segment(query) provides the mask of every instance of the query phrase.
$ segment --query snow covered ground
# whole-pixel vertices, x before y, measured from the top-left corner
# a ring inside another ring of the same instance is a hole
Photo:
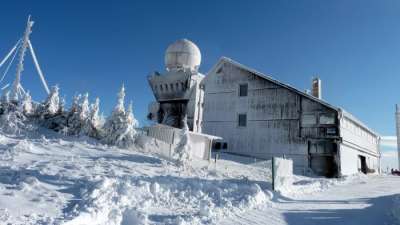
[[[109,225],[158,224],[320,224],[322,219],[324,224],[378,224],[400,224],[399,212],[400,208],[400,177],[382,176],[356,176],[339,179],[310,178],[295,176],[286,189],[274,194],[270,190],[270,162],[225,155],[216,164],[205,162],[195,162],[189,170],[184,171],[165,159],[158,157],[153,150],[158,147],[144,141],[144,147],[127,150],[106,146],[89,139],[77,139],[64,137],[49,133],[45,139],[40,132],[23,138],[0,135],[0,224],[35,224],[96,225],[105,224]]]
[[[220,160],[217,167],[206,162],[198,162],[188,171],[184,171],[167,161],[157,157],[143,149],[124,150],[99,144],[89,140],[78,140],[54,137],[47,139],[43,137],[17,138],[0,135],[0,220],[6,224],[64,224],[68,225],[91,224],[202,224],[215,223],[219,218],[268,203],[269,197],[262,189],[268,188],[268,184],[264,180],[269,174],[265,168],[245,165],[229,161]]]
[[[342,181],[334,180],[327,182],[319,182],[311,181],[315,184],[310,186],[310,190],[317,191],[309,194],[292,194],[288,196],[277,195],[272,199],[273,207],[265,207],[261,209],[254,210],[250,210],[245,213],[240,213],[224,220],[221,224],[267,224],[274,225],[278,224],[303,225],[324,224],[328,225],[332,224],[359,225],[391,225],[400,224],[400,177],[370,175],[372,176],[355,176],[344,179]],[[306,180],[297,182],[305,183],[310,182]]]

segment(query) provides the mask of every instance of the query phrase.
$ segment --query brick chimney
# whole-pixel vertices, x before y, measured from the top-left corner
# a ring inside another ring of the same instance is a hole
[[[312,83],[312,87],[311,92],[312,96],[313,96],[320,99],[322,98],[322,91],[321,80],[318,78],[313,78]]]

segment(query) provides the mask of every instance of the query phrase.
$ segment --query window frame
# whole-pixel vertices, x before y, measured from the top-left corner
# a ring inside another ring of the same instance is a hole
[[[247,97],[248,95],[248,89],[249,91],[248,85],[249,87],[248,83],[241,83],[240,85],[239,83],[238,92],[238,96],[241,97]],[[245,91],[246,92],[242,94],[242,87],[246,87]],[[246,95],[243,95],[244,94]]]
[[[237,127],[242,128],[246,128],[247,126],[247,113],[239,113],[237,119]],[[242,124],[241,122],[241,117],[243,120],[243,115],[244,117],[244,125],[242,120]]]
[[[322,125],[335,125],[336,123],[336,118],[334,113],[323,113],[319,114],[319,124]],[[333,119],[333,122],[327,122],[329,123],[325,122],[323,124],[322,119],[324,117],[328,119]]]
[[[315,113],[308,113],[306,114],[302,114],[301,119],[301,126],[305,127],[316,126],[318,125],[317,116]],[[312,116],[313,118],[314,123],[313,121],[313,123],[308,123],[306,124],[303,122],[307,120],[303,119],[307,116]]]

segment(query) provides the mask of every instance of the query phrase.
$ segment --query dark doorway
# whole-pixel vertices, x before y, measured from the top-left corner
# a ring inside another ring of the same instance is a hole
[[[309,141],[308,144],[309,167],[314,173],[316,175],[328,177],[332,177],[336,176],[337,172],[337,168],[335,160],[335,155],[337,151],[337,145],[330,141]]]
[[[359,158],[360,163],[360,167],[359,169],[362,173],[367,174],[367,165],[365,156],[358,155],[360,156],[358,156]]]

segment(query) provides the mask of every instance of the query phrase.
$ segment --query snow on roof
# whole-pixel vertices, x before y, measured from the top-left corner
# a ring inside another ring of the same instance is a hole
[[[342,114],[345,117],[350,120],[354,122],[366,130],[374,135],[379,137],[380,135],[378,133],[371,129],[361,121],[355,117],[355,116],[341,108],[339,110]]]
[[[343,109],[339,107],[334,106],[327,102],[321,99],[315,97],[302,91],[301,91],[294,87],[290,85],[281,82],[275,79],[256,70],[246,66],[227,57],[222,56],[220,59],[212,68],[207,74],[209,74],[213,71],[217,69],[220,64],[225,63],[229,63],[239,68],[254,74],[261,78],[262,78],[282,87],[290,90],[295,92],[300,95],[305,97],[311,100],[319,103],[325,106],[338,112],[359,125],[373,134],[377,136],[380,136],[377,133],[368,127],[354,116],[348,112]]]

